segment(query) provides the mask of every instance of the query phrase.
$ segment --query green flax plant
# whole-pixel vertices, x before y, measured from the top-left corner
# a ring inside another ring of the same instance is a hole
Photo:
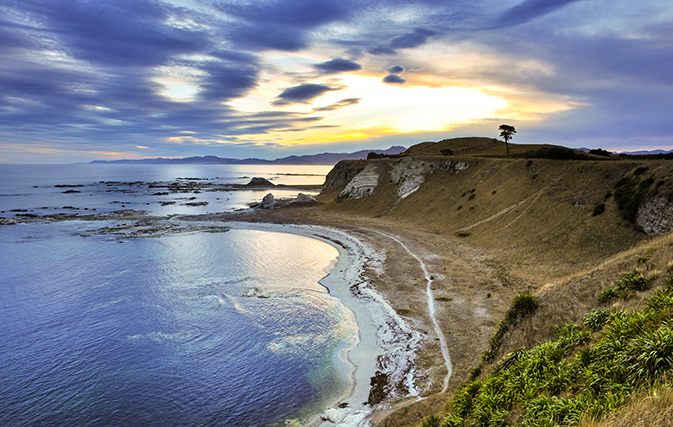
[[[608,313],[604,310],[597,310],[586,316],[584,325],[568,324],[555,327],[556,338],[529,349],[523,348],[512,352],[502,358],[486,377],[468,382],[459,388],[447,406],[448,415],[442,418],[435,416],[422,425],[447,427],[468,426],[476,427],[517,425],[531,427],[575,425],[583,418],[599,419],[615,411],[633,394],[649,390],[673,375],[673,274],[662,288],[651,297],[642,311]],[[630,280],[639,278],[630,272]],[[509,311],[507,317],[509,323],[512,316]],[[632,285],[623,285],[630,290]]]

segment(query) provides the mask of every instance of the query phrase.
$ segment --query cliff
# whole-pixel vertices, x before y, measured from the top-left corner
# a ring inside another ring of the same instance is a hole
[[[400,158],[338,163],[328,176],[320,198],[330,209],[372,216],[382,216],[412,224],[418,228],[485,246],[506,247],[518,255],[551,256],[558,260],[576,264],[577,260],[602,258],[626,249],[649,236],[665,234],[673,230],[673,161],[564,161],[544,159],[513,159],[458,156],[408,156]]]
[[[410,148],[403,157],[339,162],[329,175],[319,198],[327,210],[385,221],[401,229],[418,230],[444,238],[447,246],[473,247],[486,256],[474,262],[494,271],[493,283],[482,281],[460,283],[449,276],[436,285],[437,292],[450,292],[460,285],[496,297],[495,288],[515,293],[527,290],[537,297],[539,307],[533,316],[517,320],[505,329],[493,327],[492,332],[499,335],[493,348],[494,339],[481,339],[481,351],[492,353],[487,362],[481,362],[481,354],[470,354],[477,379],[494,371],[506,355],[522,347],[531,348],[554,338],[553,326],[572,323],[581,325],[588,314],[602,309],[612,312],[641,309],[655,292],[665,286],[669,272],[673,270],[673,233],[673,161],[602,159],[560,147],[512,145],[513,158],[503,157],[504,147],[492,139],[465,138],[454,142],[422,143]],[[624,272],[635,269],[653,285],[648,291],[625,294],[607,303],[598,298],[603,291],[619,281]],[[418,425],[418,415],[429,409],[441,415],[443,404],[426,402],[398,411],[379,425]],[[442,323],[442,329],[463,334],[458,326]],[[459,368],[453,374],[463,379],[468,375]],[[493,311],[504,313],[507,307],[494,307]],[[554,161],[554,157],[583,159]]]

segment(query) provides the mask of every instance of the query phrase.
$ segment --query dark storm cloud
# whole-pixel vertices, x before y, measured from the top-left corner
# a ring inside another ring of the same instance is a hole
[[[405,71],[404,67],[403,67],[399,65],[394,65],[389,67],[384,70],[390,74],[399,74]]]
[[[313,65],[315,68],[324,74],[335,74],[345,72],[362,70],[362,66],[356,62],[345,59],[340,58],[336,58],[325,62]]]
[[[288,88],[279,94],[277,99],[273,104],[277,106],[282,106],[294,104],[309,104],[316,98],[328,92],[343,89],[340,87],[333,87],[326,85],[308,83]]]
[[[324,107],[315,108],[312,110],[318,112],[323,111],[331,111],[343,108],[352,105],[358,104],[361,98],[348,98],[336,102]]]
[[[389,84],[403,84],[407,81],[406,80],[399,76],[395,74],[389,74],[382,79],[383,82]]]

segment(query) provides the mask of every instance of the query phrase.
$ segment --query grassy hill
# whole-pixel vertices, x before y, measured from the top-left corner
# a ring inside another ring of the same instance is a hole
[[[592,352],[608,334],[618,334],[624,325],[615,323],[634,310],[657,318],[628,336],[635,341],[661,330],[673,316],[673,306],[665,305],[656,315],[644,313],[653,298],[667,299],[659,294],[673,288],[673,239],[669,233],[673,227],[673,162],[662,160],[612,160],[555,146],[510,144],[511,157],[505,158],[505,145],[489,138],[463,138],[435,143],[425,142],[408,149],[403,157],[339,163],[328,177],[320,198],[328,210],[390,220],[400,227],[425,231],[479,249],[490,256],[484,262],[497,271],[498,286],[534,296],[537,308],[524,316],[507,312],[491,338],[473,358],[470,374],[457,372],[457,377],[474,381],[459,390],[446,409],[442,408],[452,396],[432,405],[426,402],[399,411],[381,424],[388,426],[417,425],[419,415],[435,412],[437,418],[426,418],[424,425],[564,425],[604,417],[627,402],[634,408],[673,374],[673,356],[669,355],[656,375],[641,383],[622,381],[623,393],[613,392],[614,402],[605,404],[603,392],[583,394],[581,405],[572,397],[586,384],[578,378],[538,375],[530,388],[548,400],[534,402],[545,415],[534,415],[531,401],[513,397],[486,413],[487,400],[504,394],[507,381],[521,381],[521,377],[503,375],[517,357],[551,371],[554,366],[564,363],[576,370],[588,368],[574,360]],[[631,272],[649,283],[644,290],[620,289],[618,285],[626,272]],[[607,332],[584,325],[588,315],[605,312]],[[554,357],[540,356],[548,346],[562,347]],[[559,415],[558,402],[577,405]],[[455,399],[470,399],[474,406],[469,411]],[[544,381],[563,381],[558,387],[542,387]],[[610,288],[617,296],[608,300],[600,298]],[[605,364],[595,368],[615,370],[614,366]],[[483,385],[499,381],[492,390]],[[599,411],[597,402],[609,409]],[[516,364],[521,371],[528,367]]]

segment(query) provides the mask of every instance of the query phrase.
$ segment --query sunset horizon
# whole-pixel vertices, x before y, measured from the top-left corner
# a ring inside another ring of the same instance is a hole
[[[2,4],[0,84],[0,163],[62,163],[120,159],[203,156],[274,159],[287,156],[378,149],[457,137],[497,137],[499,124],[508,123],[519,129],[514,142],[596,148],[617,151],[673,149],[673,130],[670,119],[671,82],[670,5],[656,0],[633,6],[630,2],[525,0],[520,2],[375,2],[281,0],[261,2],[201,2],[189,0],[122,2],[31,1]]]

